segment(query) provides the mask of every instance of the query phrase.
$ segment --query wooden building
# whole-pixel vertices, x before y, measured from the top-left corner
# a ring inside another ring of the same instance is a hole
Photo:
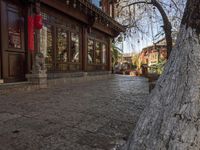
[[[96,1],[100,3],[99,7],[94,5],[92,0],[0,0],[1,13],[0,17],[1,21],[0,34],[1,32],[0,41],[0,81],[5,83],[10,82],[23,81],[27,80],[25,75],[34,73],[35,61],[37,61],[36,54],[41,54],[44,59],[47,75],[54,74],[58,74],[76,72],[111,71],[111,47],[112,39],[120,33],[125,31],[124,27],[115,21],[112,17],[111,10],[114,11],[110,6],[115,2],[111,0],[107,1]],[[41,29],[34,28],[33,37],[34,45],[34,49],[30,51],[29,47],[31,34],[29,29],[30,27],[29,16],[35,16],[38,15],[42,16],[43,25]],[[41,65],[42,61],[38,64]]]
[[[144,48],[143,47],[142,51],[139,56],[139,68],[143,65],[147,65],[149,68],[160,63],[164,61],[164,62],[167,61],[167,51],[166,40],[164,39],[162,39],[152,45]]]

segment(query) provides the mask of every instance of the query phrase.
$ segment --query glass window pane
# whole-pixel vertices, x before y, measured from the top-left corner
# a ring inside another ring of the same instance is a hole
[[[102,44],[102,63],[105,64],[106,64],[106,56],[107,58],[106,53],[106,45],[104,44]]]
[[[92,0],[92,2],[95,6],[100,7],[100,0]]]
[[[53,60],[52,59],[53,52],[52,37],[52,29],[50,25],[44,25],[42,29],[41,31],[40,29],[40,49],[43,54],[45,58],[45,62],[46,64],[47,70],[52,70],[53,65],[52,67]]]
[[[71,62],[75,62],[78,63],[79,61],[80,45],[79,39],[79,35],[75,33],[71,33],[71,45],[70,54],[70,58]]]
[[[88,42],[88,63],[90,64],[94,63],[94,41],[89,39]]]
[[[102,63],[101,62],[101,43],[100,42],[96,42],[95,46],[96,46],[95,52],[96,62],[98,64]]]
[[[57,60],[55,61],[59,62],[64,63],[62,62],[67,62],[68,60],[68,45],[67,40],[68,36],[66,31],[60,28],[58,28],[57,31],[57,49],[56,54],[57,52],[57,58],[56,56]]]
[[[20,25],[21,27],[23,22],[21,18],[17,12],[13,12],[9,11],[8,12],[7,16],[8,14],[8,47],[11,48],[21,48],[21,31],[20,27]],[[21,26],[20,24],[21,22]]]

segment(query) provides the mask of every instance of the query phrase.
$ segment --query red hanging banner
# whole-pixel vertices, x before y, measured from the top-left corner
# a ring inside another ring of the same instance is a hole
[[[42,20],[42,16],[38,14],[36,14],[34,18],[34,22],[35,28],[39,30],[42,29],[43,25]]]
[[[28,48],[30,52],[33,52],[34,50],[34,20],[33,16],[28,16]]]

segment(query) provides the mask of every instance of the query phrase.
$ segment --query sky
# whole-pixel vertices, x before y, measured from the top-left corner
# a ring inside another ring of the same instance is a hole
[[[126,41],[126,39],[123,43],[124,46],[123,51],[125,53],[137,53],[141,52],[141,51],[143,48],[153,44],[154,43],[150,40],[141,40],[138,44],[138,40],[137,39],[133,39],[131,40],[135,40],[134,41],[130,43],[130,40],[129,40]]]
[[[159,38],[155,39],[156,34],[164,30],[160,27],[163,25],[161,20],[161,16],[158,16],[156,10],[152,9],[154,7],[148,6],[146,12],[146,14],[143,14],[142,19],[141,18],[138,22],[138,25],[143,32],[133,29],[129,32],[129,36],[125,38],[123,44],[121,43],[118,45],[116,46],[123,50],[124,53],[137,53],[141,52],[143,48],[152,45],[154,41],[155,42],[159,40],[161,38],[163,38],[163,36]],[[139,9],[135,11],[139,11],[137,15],[140,17],[140,10],[142,14],[144,11],[140,9]],[[149,17],[152,16],[154,17]],[[156,19],[153,19],[154,18]]]
[[[130,37],[124,39],[123,43],[117,44],[117,47],[124,50],[122,51],[125,53],[140,53],[142,50],[144,48],[151,45],[155,42],[164,37],[164,35],[161,36],[157,39],[155,39],[155,35],[159,32],[157,29],[157,25],[153,24],[152,25],[152,31],[150,31],[150,32],[146,34],[138,33],[134,34]],[[162,30],[161,28],[160,30]]]
[[[159,40],[164,37],[164,32],[162,26],[163,26],[163,22],[160,14],[157,9],[153,9],[153,7],[148,5],[147,4],[146,11],[146,16],[140,15],[140,11],[143,11],[145,9],[137,8],[136,6],[136,10],[139,17],[142,16],[142,18],[138,25],[143,31],[145,33],[139,32],[135,32],[134,29],[130,37],[124,38],[124,41],[122,45],[122,43],[117,45],[117,48],[118,46],[121,50],[123,47],[123,52],[126,53],[133,53],[131,52],[137,53],[141,52],[143,48],[151,45]],[[167,4],[165,10],[171,22],[172,22],[171,20],[174,16],[178,15],[180,19],[181,18],[180,14],[176,14],[173,8],[174,7],[168,7],[173,3],[169,0],[162,0],[163,3]],[[184,5],[185,0],[174,0],[177,1],[179,5],[177,6],[182,10],[184,10],[185,3]],[[177,23],[178,25],[176,25],[172,24],[173,28],[172,31],[179,30],[176,28],[177,29],[174,28],[175,26],[179,28],[179,24],[175,21],[173,21],[173,23]],[[160,33],[159,36],[155,36],[159,33]],[[133,0],[130,0],[130,4],[131,2]],[[138,12],[139,10],[139,14]]]

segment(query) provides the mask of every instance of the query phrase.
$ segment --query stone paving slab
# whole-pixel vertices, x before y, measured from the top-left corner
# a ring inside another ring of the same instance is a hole
[[[79,83],[65,84],[58,86],[30,92],[22,92],[0,95],[0,150],[115,150],[126,141],[129,135],[134,128],[139,116],[144,108],[146,103],[146,98],[148,95],[148,83],[146,79],[142,78],[118,75],[120,76],[113,76],[112,78],[95,81],[88,81]]]

